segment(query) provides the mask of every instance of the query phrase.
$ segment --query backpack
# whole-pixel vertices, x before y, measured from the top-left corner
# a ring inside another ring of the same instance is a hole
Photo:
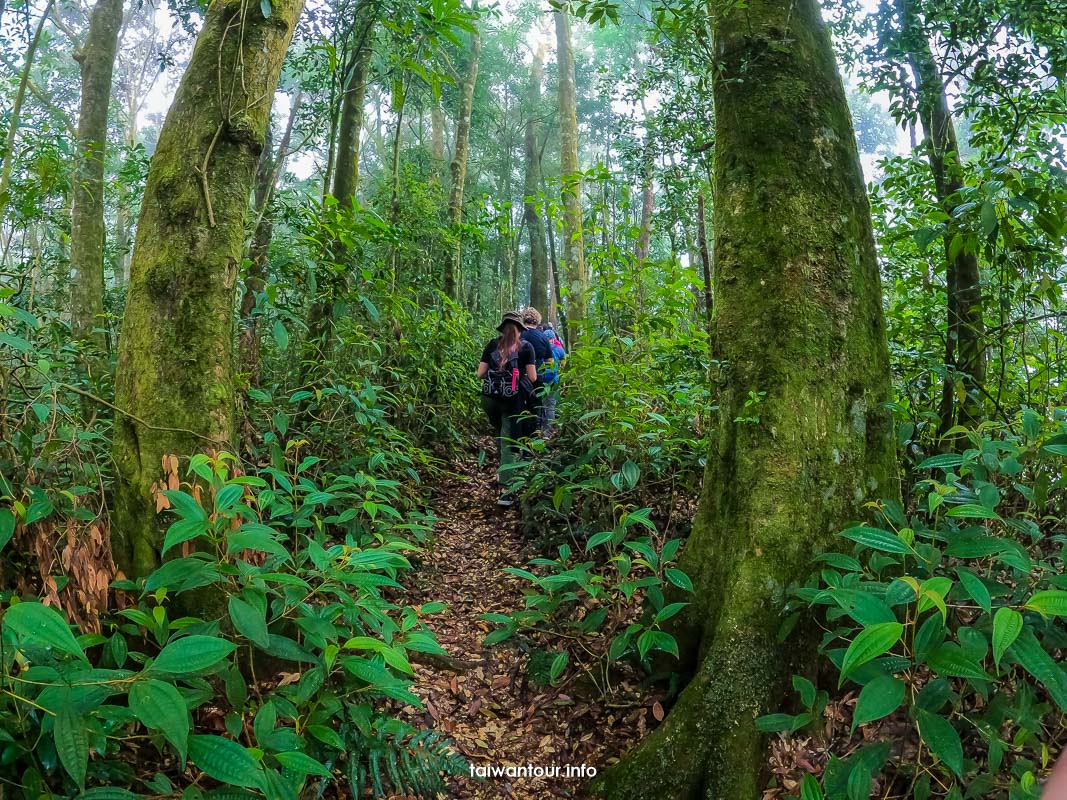
[[[492,355],[492,361],[483,380],[482,392],[484,396],[507,400],[513,400],[518,398],[522,387],[518,364],[518,349],[509,359],[504,369],[500,369],[499,358],[499,352],[494,351]]]
[[[545,363],[541,378],[545,384],[554,384],[558,382],[559,378],[559,371],[563,364],[565,357],[565,351],[562,346],[562,342],[557,338],[549,340],[549,344],[551,355],[550,359]]]

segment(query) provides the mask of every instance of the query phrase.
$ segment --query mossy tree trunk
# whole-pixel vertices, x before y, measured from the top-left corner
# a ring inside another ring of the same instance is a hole
[[[98,0],[90,15],[88,32],[82,49],[75,57],[79,64],[81,76],[81,93],[71,219],[71,326],[74,339],[90,341],[102,352],[108,344],[103,317],[105,284],[104,263],[105,238],[104,201],[104,181],[108,112],[119,33],[123,17],[123,0]]]
[[[448,205],[448,222],[455,238],[452,252],[446,262],[442,288],[447,297],[458,300],[462,285],[460,278],[463,247],[463,238],[459,229],[462,219],[465,181],[467,166],[473,98],[478,74],[481,46],[481,36],[476,31],[471,34],[468,68],[460,89],[460,104],[457,115],[453,157],[450,167],[451,181]]]
[[[958,142],[949,107],[943,80],[920,19],[916,0],[897,0],[896,6],[902,31],[902,49],[906,52],[918,94],[918,108],[924,134],[923,146],[930,166],[938,201],[950,218],[945,227],[947,319],[945,355],[946,377],[939,411],[943,432],[957,423],[973,427],[985,416],[979,395],[984,388],[986,371],[985,330],[982,309],[981,275],[976,253],[965,246],[952,253],[952,242],[961,231],[954,215],[963,183]]]
[[[525,101],[525,123],[524,140],[525,162],[524,197],[524,216],[529,237],[531,265],[530,304],[538,308],[545,308],[549,297],[549,278],[548,259],[543,224],[537,209],[536,199],[541,183],[538,115],[541,103],[541,84],[543,77],[544,47],[540,46],[534,53],[531,65],[529,84]]]
[[[155,495],[164,457],[227,447],[233,440],[235,394],[233,355],[236,280],[243,253],[248,207],[281,65],[304,0],[274,0],[269,18],[264,18],[259,4],[233,0],[216,0],[208,8],[189,63],[162,128],[149,171],[132,260],[127,303],[120,340],[115,402],[124,412],[117,414],[113,450],[116,472],[114,537],[116,563],[129,575],[145,575],[159,563],[162,528],[155,512]]]
[[[865,189],[845,95],[817,0],[752,0],[743,8],[728,0],[711,3],[718,64],[713,83],[716,135],[713,225],[716,286],[713,355],[725,364],[719,378],[720,420],[709,454],[699,511],[681,563],[697,587],[679,636],[696,672],[662,725],[595,785],[596,792],[613,800],[757,800],[762,794],[766,744],[754,721],[785,698],[788,674],[814,656],[813,643],[801,634],[782,644],[776,639],[790,586],[809,574],[812,556],[830,546],[845,522],[862,517],[864,502],[897,492],[892,421],[883,405],[890,397],[889,365],[878,268]]]
[[[431,171],[431,178],[436,183],[440,185],[444,169],[445,159],[445,118],[440,96],[434,98],[431,108],[431,156],[432,160]]]
[[[374,5],[369,8],[362,8],[357,13],[366,18],[365,22],[357,26],[351,51],[344,71],[345,76],[341,102],[336,158],[334,169],[332,193],[342,208],[350,208],[358,186],[359,174],[360,140],[363,124],[366,93],[370,61],[373,52],[374,32],[378,6]]]
[[[569,14],[565,9],[553,12],[557,45],[558,91],[558,111],[560,131],[560,171],[563,212],[562,229],[562,270],[566,278],[567,301],[566,318],[568,323],[580,322],[585,316],[589,285],[584,254],[581,175],[578,157],[578,131],[576,111],[575,67]]]
[[[705,193],[703,187],[698,191],[697,204],[697,232],[700,260],[702,268],[705,322],[709,333],[713,331],[713,313],[714,303],[712,265],[706,228]]]

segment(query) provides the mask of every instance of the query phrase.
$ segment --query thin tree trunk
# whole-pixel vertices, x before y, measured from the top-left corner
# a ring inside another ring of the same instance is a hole
[[[709,249],[706,227],[705,195],[702,187],[698,192],[698,243],[703,275],[704,311],[707,329],[710,335],[712,331],[713,303],[712,264]]]
[[[359,174],[360,140],[363,123],[369,65],[373,51],[374,29],[376,21],[373,15],[370,20],[361,27],[354,42],[346,72],[345,85],[341,100],[341,106],[334,171],[332,193],[342,208],[350,208],[357,190]]]
[[[710,9],[718,61],[713,77],[716,141],[714,210],[716,303],[713,357],[731,365],[719,395],[720,418],[709,456],[698,513],[680,564],[696,587],[679,633],[685,668],[698,668],[664,722],[594,788],[613,800],[752,800],[761,796],[767,767],[766,741],[754,721],[782,701],[790,672],[808,667],[818,639],[805,629],[783,643],[777,640],[789,588],[809,574],[812,556],[831,545],[846,522],[865,517],[865,502],[898,493],[891,417],[883,405],[892,397],[879,273],[867,199],[845,94],[817,0],[713,0]],[[755,392],[763,393],[756,407],[746,406]]]
[[[443,176],[445,161],[445,119],[440,97],[438,96],[431,107],[431,154],[432,158],[431,173],[432,180],[439,185]]]
[[[585,318],[589,287],[589,278],[586,269],[584,253],[581,176],[578,155],[578,131],[576,113],[575,71],[570,19],[566,10],[556,10],[554,14],[557,44],[558,86],[558,107],[560,131],[560,171],[563,218],[562,266],[567,278],[567,323],[576,323]]]
[[[530,304],[541,309],[549,304],[548,285],[549,281],[547,257],[543,226],[536,205],[536,198],[541,186],[541,169],[538,142],[538,127],[537,118],[541,102],[541,84],[543,76],[544,47],[540,46],[534,54],[531,66],[530,79],[525,104],[526,119],[524,140],[525,160],[524,202],[524,216],[529,236],[531,265]]]
[[[4,156],[0,173],[0,220],[4,217],[9,200],[8,193],[15,155],[15,144],[21,117],[21,112],[36,52],[46,20],[49,18],[55,0],[49,0],[35,29],[26,52],[24,64],[16,94],[9,115],[9,123],[5,141]]]
[[[104,199],[104,177],[108,122],[108,112],[119,33],[123,17],[123,0],[98,0],[90,16],[88,33],[82,51],[75,56],[81,71],[81,99],[77,137],[77,163],[74,177],[71,222],[71,334],[77,340],[91,340],[99,350],[106,350],[108,343],[103,317],[105,285],[104,262],[105,240]]]
[[[635,246],[635,259],[639,269],[648,257],[650,246],[652,219],[654,208],[654,163],[650,147],[650,142],[646,139],[642,161],[641,180],[642,198],[638,237]]]
[[[234,305],[237,276],[243,253],[248,206],[282,62],[304,0],[274,0],[269,19],[263,16],[259,5],[241,0],[217,0],[207,9],[203,26],[163,127],[149,172],[136,239],[116,377],[116,417],[113,447],[116,477],[113,531],[116,563],[129,576],[144,576],[158,565],[164,524],[156,515],[156,493],[162,486],[164,459],[228,447],[234,438],[235,389],[233,375]]]
[[[919,95],[919,111],[924,133],[924,147],[931,169],[938,201],[950,218],[945,227],[944,245],[946,258],[947,329],[945,354],[946,376],[939,411],[943,433],[957,423],[973,428],[984,417],[983,404],[979,396],[984,387],[986,374],[985,331],[982,309],[981,277],[976,253],[962,246],[955,255],[951,251],[953,240],[960,231],[953,214],[963,184],[958,143],[941,74],[920,21],[916,0],[896,0],[910,65]],[[963,390],[957,403],[957,386]]]
[[[562,303],[562,292],[560,284],[560,270],[557,256],[556,235],[550,214],[546,206],[544,214],[549,252],[550,313],[549,318],[557,329],[563,331],[565,338],[568,334],[566,324],[567,320]]]
[[[481,39],[480,34],[474,31],[471,35],[468,70],[460,91],[460,104],[457,119],[453,158],[451,164],[451,184],[448,207],[448,221],[455,237],[453,251],[447,260],[442,289],[448,297],[458,301],[461,288],[460,273],[462,261],[463,238],[459,230],[462,219],[465,180],[467,165],[472,107],[479,66]]]

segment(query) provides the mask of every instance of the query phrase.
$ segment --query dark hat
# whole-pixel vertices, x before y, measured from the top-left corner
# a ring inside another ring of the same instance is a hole
[[[522,317],[518,312],[512,311],[504,313],[504,314],[500,323],[496,329],[502,333],[505,327],[508,323],[513,323],[521,329],[524,328]]]

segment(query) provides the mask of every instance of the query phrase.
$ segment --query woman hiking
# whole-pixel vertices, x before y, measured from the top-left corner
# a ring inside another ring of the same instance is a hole
[[[536,357],[533,346],[521,338],[525,328],[522,317],[516,312],[506,312],[497,328],[500,335],[485,346],[476,374],[482,381],[482,404],[497,440],[499,458],[498,479],[502,493],[497,505],[510,506],[515,501],[509,486],[515,481],[511,473],[518,458],[517,439],[521,438],[520,418],[527,406],[528,396],[537,380]]]

